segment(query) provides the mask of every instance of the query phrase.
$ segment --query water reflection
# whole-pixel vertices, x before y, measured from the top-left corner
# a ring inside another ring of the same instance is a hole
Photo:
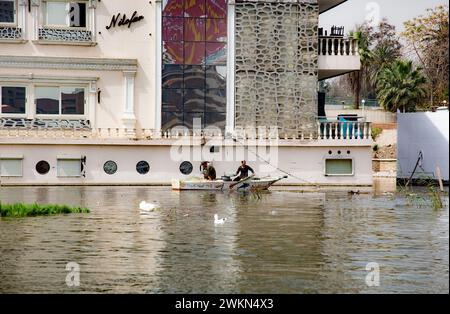
[[[280,190],[264,193],[259,197],[235,193],[195,192],[177,192],[164,188],[132,187],[63,187],[9,188],[2,187],[0,197],[3,202],[17,201],[47,203],[64,203],[92,208],[91,214],[17,219],[0,219],[0,292],[80,292],[161,293],[168,292],[191,293],[321,293],[448,292],[448,207],[439,211],[411,206],[400,196],[364,192],[354,195],[343,192],[325,191],[306,193],[294,190]],[[370,288],[365,285],[365,264],[376,261],[381,267],[381,287]],[[75,289],[67,287],[65,265],[73,260],[81,265],[81,286]],[[141,213],[137,206],[141,200],[160,203],[162,209],[149,213]],[[228,219],[224,225],[214,226],[213,217],[215,213]]]

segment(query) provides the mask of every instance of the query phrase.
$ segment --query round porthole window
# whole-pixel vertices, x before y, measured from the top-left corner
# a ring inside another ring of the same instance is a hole
[[[39,174],[43,175],[48,173],[50,170],[50,166],[48,162],[46,161],[39,161],[36,165],[36,170]]]
[[[150,170],[150,166],[148,162],[144,161],[137,162],[136,169],[138,173],[143,175],[148,173]]]
[[[181,163],[180,168],[179,168],[181,173],[185,175],[190,175],[188,174],[192,173],[193,167],[192,163],[188,161],[185,161]]]
[[[110,175],[115,174],[117,170],[117,166],[116,162],[112,161],[108,161],[106,162],[105,163],[103,167],[104,171],[104,172]]]

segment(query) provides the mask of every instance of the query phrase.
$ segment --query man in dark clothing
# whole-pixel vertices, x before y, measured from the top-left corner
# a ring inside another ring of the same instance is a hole
[[[249,166],[247,165],[245,160],[244,159],[241,163],[241,165],[238,169],[236,173],[236,177],[237,176],[234,180],[235,181],[239,181],[248,177],[248,172],[251,171],[253,175],[255,173],[253,169]]]
[[[203,162],[201,165],[201,169],[203,173],[204,177],[204,179],[209,180],[211,181],[216,180],[216,171],[214,167],[212,166],[210,162]]]

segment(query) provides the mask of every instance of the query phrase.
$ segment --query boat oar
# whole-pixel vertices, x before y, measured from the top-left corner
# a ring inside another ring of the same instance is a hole
[[[238,185],[244,182],[249,180],[255,176],[253,175],[250,176],[239,181],[230,185],[229,188],[230,190],[234,188],[234,186]]]

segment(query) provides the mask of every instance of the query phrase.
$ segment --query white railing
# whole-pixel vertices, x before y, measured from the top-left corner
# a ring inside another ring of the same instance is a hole
[[[318,50],[318,54],[324,56],[355,56],[359,55],[358,48],[358,41],[353,38],[335,37],[321,36],[319,38]]]
[[[331,120],[321,121],[320,120],[317,122],[318,128],[318,140],[367,140],[372,139],[371,123],[364,121],[329,121]]]

